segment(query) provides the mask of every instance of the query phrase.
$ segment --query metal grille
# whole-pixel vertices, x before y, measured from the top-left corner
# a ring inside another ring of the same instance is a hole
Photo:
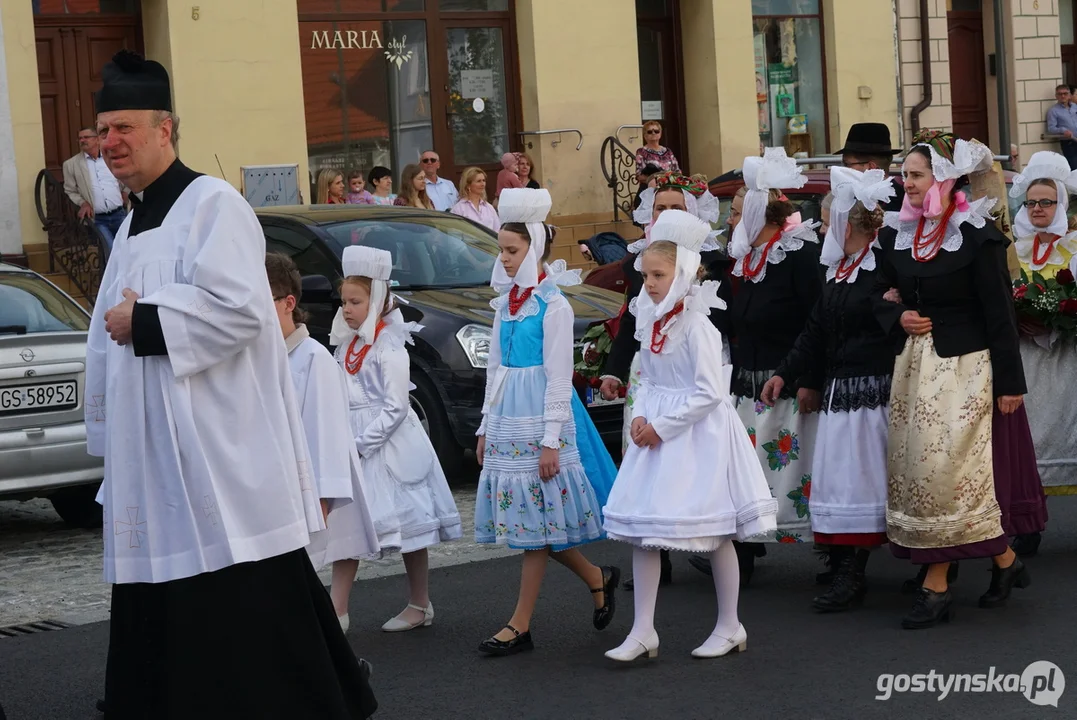
[[[18,637],[50,631],[66,629],[72,626],[58,621],[50,620],[42,621],[11,626],[0,628],[0,639]]]

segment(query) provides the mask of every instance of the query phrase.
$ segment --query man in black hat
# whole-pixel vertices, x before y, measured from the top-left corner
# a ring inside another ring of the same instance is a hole
[[[105,477],[99,497],[104,513],[105,580],[113,584],[105,704],[106,718],[326,718],[352,720],[369,717],[378,706],[367,682],[368,668],[357,660],[341,630],[329,598],[305,552],[310,532],[324,528],[324,516],[312,487],[306,442],[264,265],[265,239],[252,209],[230,184],[189,170],[176,157],[177,128],[167,71],[160,65],[123,50],[102,70],[103,88],[95,97],[102,155],[114,176],[132,190],[133,210],[116,235],[88,333],[85,399],[88,452],[105,457]]]
[[[862,172],[873,169],[880,169],[889,174],[895,156],[902,150],[892,148],[889,128],[883,123],[856,123],[851,126],[847,136],[845,146],[834,153],[842,156],[843,165]],[[904,187],[899,175],[892,175],[891,178],[896,190],[895,196],[882,207],[887,211],[899,211],[904,198]]]

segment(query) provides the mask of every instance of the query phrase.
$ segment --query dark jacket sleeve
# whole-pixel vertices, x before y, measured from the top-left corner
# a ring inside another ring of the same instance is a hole
[[[973,267],[979,299],[984,311],[988,344],[992,365],[994,393],[995,397],[1026,394],[1027,388],[1019,345],[1019,338],[1011,291],[1011,283],[1007,265],[1005,240],[988,239],[979,253]]]
[[[877,252],[878,266],[875,284],[872,294],[872,303],[874,314],[884,332],[889,336],[896,338],[898,332],[905,333],[900,325],[900,318],[909,308],[902,303],[894,303],[883,298],[890,289],[898,287],[896,274],[890,261],[890,255],[893,237],[889,237],[890,243],[884,242],[880,232],[880,238],[882,249]]]
[[[159,356],[168,354],[159,316],[159,306],[150,304],[135,303],[132,315],[131,343],[135,357]]]
[[[791,349],[774,374],[781,377],[787,386],[798,384],[804,388],[821,390],[825,373],[825,332],[822,319],[823,308],[821,299],[815,303],[804,327]]]
[[[618,377],[623,383],[627,382],[633,358],[639,349],[639,342],[635,340],[636,319],[626,306],[619,323],[617,334],[613,341],[600,375]],[[629,253],[624,260],[624,269],[627,287],[626,294],[626,304],[636,297],[642,289],[642,276],[634,268],[635,255]]]
[[[732,305],[732,288],[731,283],[728,277],[714,278],[720,282],[718,289],[718,297],[724,301],[726,305],[726,309],[712,309],[710,315],[710,319],[715,328],[718,329],[727,345],[731,342],[732,324],[730,313],[730,309]]]

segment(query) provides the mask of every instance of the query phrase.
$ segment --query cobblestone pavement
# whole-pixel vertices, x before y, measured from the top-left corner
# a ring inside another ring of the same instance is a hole
[[[102,543],[100,530],[78,530],[67,528],[46,499],[23,502],[0,502],[0,627],[52,619],[75,626],[108,619],[111,588],[102,581]],[[465,531],[463,539],[441,544],[431,549],[431,567],[435,568],[502,557],[514,553],[506,547],[474,544],[471,532],[475,506],[473,484],[465,480],[454,484],[453,491]],[[361,562],[358,579],[364,579],[404,573],[401,557],[397,554],[381,560]],[[330,567],[318,573],[328,586],[330,579]]]

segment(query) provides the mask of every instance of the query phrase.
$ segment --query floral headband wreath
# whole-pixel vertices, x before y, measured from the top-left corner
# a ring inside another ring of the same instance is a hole
[[[702,175],[688,176],[678,173],[666,171],[654,176],[655,186],[644,190],[640,195],[640,204],[633,213],[633,220],[644,227],[651,225],[655,198],[658,190],[677,189],[682,191],[687,211],[698,218],[710,223],[715,223],[719,220],[720,210],[717,198],[710,193],[706,177]]]

